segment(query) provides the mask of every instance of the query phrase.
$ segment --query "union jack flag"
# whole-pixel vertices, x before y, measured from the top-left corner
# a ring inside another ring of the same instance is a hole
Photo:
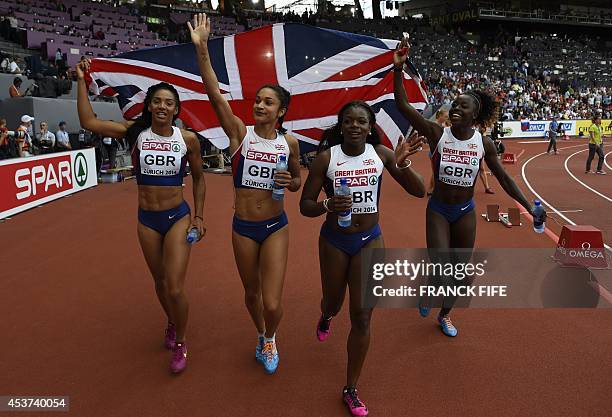
[[[220,89],[229,102],[235,115],[242,119],[246,125],[254,124],[252,109],[257,89],[264,84],[279,84],[291,92],[291,102],[283,125],[299,140],[301,153],[311,151],[317,146],[323,130],[336,123],[338,110],[346,103],[353,100],[362,100],[370,104],[376,113],[378,129],[385,144],[391,148],[396,145],[399,135],[407,132],[409,125],[396,108],[393,95],[392,52],[398,42],[293,23],[280,23],[239,34],[210,40],[208,46],[213,68],[219,81]],[[140,116],[147,88],[161,81],[168,82],[177,88],[181,102],[180,120],[209,140],[217,147],[223,149],[230,145],[210,104],[201,80],[193,43],[179,45],[129,52],[110,58],[99,58],[92,61],[90,89],[97,94],[117,97],[123,116],[129,120]],[[424,85],[413,65],[409,64],[412,75],[404,72],[404,83],[410,101],[417,109],[424,110],[427,101]]]

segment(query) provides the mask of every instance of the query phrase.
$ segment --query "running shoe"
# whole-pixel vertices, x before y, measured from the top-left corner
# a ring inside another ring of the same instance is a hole
[[[166,329],[165,332],[165,345],[166,349],[171,350],[173,350],[175,345],[176,339],[176,329],[174,324],[170,322],[169,321]]]
[[[265,371],[269,374],[273,374],[276,370],[278,366],[279,360],[279,356],[276,347],[275,342],[266,342],[264,345],[261,356]]]
[[[171,362],[170,364],[170,368],[173,373],[179,373],[183,371],[186,366],[187,352],[187,347],[185,342],[180,343],[176,343],[173,350]]]
[[[446,335],[450,337],[455,337],[457,334],[457,330],[452,323],[448,315],[443,315],[445,316],[440,316],[438,317],[438,321],[441,327],[442,332]]]
[[[596,174],[602,175],[606,175],[606,172],[602,170],[598,170],[600,171],[596,171]]]
[[[368,410],[366,406],[358,397],[357,390],[352,387],[344,387],[342,395],[343,395],[343,400],[349,409],[349,410],[353,416],[368,416]]]
[[[330,327],[331,321],[333,317],[328,318],[330,319],[325,319],[323,315],[322,314],[318,323],[316,331],[317,337],[320,342],[324,342],[329,336],[330,332]]]
[[[585,171],[585,174],[592,174],[593,172],[589,170]]]
[[[264,344],[264,337],[262,336],[258,336],[258,343],[256,347],[256,351],[255,358],[258,362],[262,362],[263,359],[262,352]]]
[[[428,306],[419,306],[419,315],[420,313],[421,317],[425,317],[424,318],[428,316],[430,312],[431,308]]]

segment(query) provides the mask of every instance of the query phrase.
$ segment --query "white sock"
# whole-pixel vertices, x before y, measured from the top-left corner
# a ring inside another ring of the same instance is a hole
[[[275,343],[275,334],[270,338],[268,338],[264,336],[264,343],[266,343],[270,342]]]

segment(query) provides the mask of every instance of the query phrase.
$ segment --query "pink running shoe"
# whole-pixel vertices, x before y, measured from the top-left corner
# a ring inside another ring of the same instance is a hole
[[[368,415],[368,410],[366,406],[358,397],[356,388],[351,387],[345,387],[343,390],[343,399],[349,410],[353,416],[357,416],[359,417]]]
[[[333,317],[328,318],[330,319],[325,319],[323,315],[321,315],[320,319],[317,325],[317,329],[316,331],[317,337],[320,342],[324,342],[329,336],[330,332],[330,327],[331,321]]]
[[[170,365],[170,368],[173,373],[179,373],[183,371],[186,366],[187,352],[187,347],[185,342],[181,343],[176,343],[173,350],[172,357]]]
[[[176,329],[174,324],[170,322],[169,321],[166,329],[165,332],[165,345],[166,349],[171,350],[173,350],[175,345],[176,339]]]

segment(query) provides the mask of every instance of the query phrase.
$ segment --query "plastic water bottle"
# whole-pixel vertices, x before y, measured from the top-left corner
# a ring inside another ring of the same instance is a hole
[[[199,231],[196,227],[192,227],[188,232],[186,238],[187,242],[193,245],[196,241],[197,242],[200,237],[200,235]]]
[[[286,171],[288,168],[286,156],[285,154],[279,154],[278,156],[276,168],[277,172],[282,170]],[[284,196],[285,188],[274,185],[273,187],[272,198],[275,200],[283,200]]]
[[[534,201],[535,206],[533,209],[533,219],[534,231],[537,233],[543,233],[545,230],[545,226],[544,217],[545,211],[541,204],[539,200]]]
[[[335,194],[339,196],[351,196],[351,191],[346,178],[340,178],[340,186],[335,189]],[[347,227],[351,225],[351,209],[343,212],[338,213],[338,222],[339,226],[343,227]]]

